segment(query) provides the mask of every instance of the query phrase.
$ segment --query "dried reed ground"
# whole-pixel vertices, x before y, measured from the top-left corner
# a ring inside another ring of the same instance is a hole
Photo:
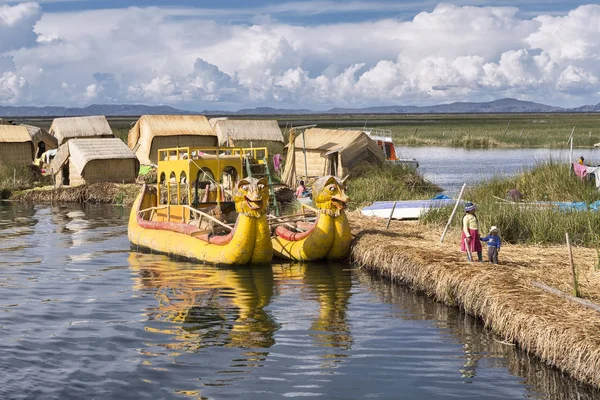
[[[561,370],[584,382],[600,387],[600,313],[584,306],[534,287],[530,282],[539,281],[567,293],[571,293],[570,265],[566,246],[536,246],[504,245],[499,255],[500,264],[480,263],[469,263],[459,249],[460,231],[449,232],[443,244],[439,243],[442,229],[411,222],[392,221],[389,230],[385,230],[385,220],[365,217],[356,212],[349,214],[355,236],[351,256],[361,267],[424,292],[442,302],[462,307],[466,312],[481,318],[492,331]],[[600,271],[596,271],[597,253],[593,248],[574,248],[574,260],[579,276],[579,286],[583,298],[600,303]],[[484,246],[484,262],[486,257]]]

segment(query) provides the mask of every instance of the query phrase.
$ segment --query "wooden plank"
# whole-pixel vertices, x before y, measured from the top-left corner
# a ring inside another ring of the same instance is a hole
[[[594,310],[600,313],[600,305],[587,300],[572,296],[568,294],[551,287],[540,282],[532,281],[532,285],[548,292],[567,299],[574,302],[578,303],[584,306]]]

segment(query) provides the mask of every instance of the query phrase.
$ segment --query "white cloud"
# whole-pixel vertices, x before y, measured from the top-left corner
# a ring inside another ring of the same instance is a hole
[[[0,101],[39,103],[55,102],[70,105],[92,102],[136,102],[181,104],[197,108],[219,108],[220,102],[235,107],[279,104],[283,107],[363,106],[377,104],[415,104],[511,96],[568,105],[595,102],[594,93],[600,92],[600,41],[600,5],[581,6],[562,16],[541,15],[523,20],[515,7],[480,7],[439,4],[432,12],[420,12],[410,20],[389,19],[362,22],[300,26],[278,22],[266,16],[253,25],[220,23],[209,19],[196,9],[150,7],[44,14],[35,2],[15,6],[0,6],[0,34],[9,39],[0,43]],[[307,5],[299,2],[274,6],[273,13],[284,13],[293,9],[308,13]],[[381,8],[383,3],[348,2],[343,6],[350,10]],[[330,7],[332,2],[322,1],[309,4]]]

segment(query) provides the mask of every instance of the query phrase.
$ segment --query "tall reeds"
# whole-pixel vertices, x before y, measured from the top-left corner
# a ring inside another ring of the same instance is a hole
[[[502,239],[510,243],[549,244],[563,244],[565,232],[569,232],[574,244],[592,246],[600,245],[600,212],[588,211],[579,211],[547,204],[535,204],[535,202],[584,202],[589,205],[600,198],[600,193],[592,182],[580,179],[570,172],[568,165],[560,164],[551,160],[514,177],[508,178],[496,178],[474,187],[467,191],[464,198],[477,204],[477,214],[483,234],[493,225],[499,228]],[[447,221],[451,208],[431,210],[420,220],[426,224],[441,224]],[[524,203],[516,204],[502,201],[509,190],[515,188],[525,195]],[[460,229],[461,218],[456,218],[454,224],[455,228]]]
[[[353,171],[353,174],[348,184],[348,193],[352,200],[350,204],[350,209],[356,209],[374,201],[386,201],[430,198],[441,191],[439,187],[426,180],[418,171],[413,168],[401,165],[389,163],[385,163],[378,165],[369,165]]]

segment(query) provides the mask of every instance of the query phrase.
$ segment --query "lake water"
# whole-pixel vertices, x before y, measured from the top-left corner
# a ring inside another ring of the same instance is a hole
[[[218,268],[171,260],[165,257],[131,252],[126,234],[128,209],[109,206],[34,206],[0,202],[0,399],[276,399],[313,397],[327,399],[593,399],[600,394],[560,374],[489,333],[479,321],[407,289],[379,279],[344,264],[275,264],[264,267]]]
[[[473,149],[438,147],[397,147],[397,151],[400,156],[406,158],[416,158],[419,162],[419,170],[427,179],[441,187],[449,194],[457,194],[464,183],[469,186],[491,178],[495,176],[509,176],[517,174],[526,169],[550,159],[568,164],[569,160],[569,149]],[[573,162],[577,161],[580,156],[584,156],[585,160],[593,165],[600,164],[600,149],[575,149],[573,155]]]

